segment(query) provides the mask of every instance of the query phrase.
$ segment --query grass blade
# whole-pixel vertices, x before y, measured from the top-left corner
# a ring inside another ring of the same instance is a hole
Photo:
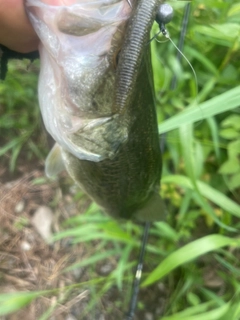
[[[240,206],[225,195],[222,193],[213,188],[207,184],[201,181],[197,181],[198,188],[201,194],[208,199],[228,212],[237,217],[240,217]],[[195,188],[194,187],[190,179],[184,176],[178,175],[171,175],[162,178],[162,183],[174,183],[178,184],[182,186],[193,190]]]
[[[225,246],[240,246],[240,240],[234,239],[220,235],[216,234],[214,235],[210,235],[194,241],[177,250],[171,254],[165,259],[151,272],[147,278],[143,283],[142,286],[147,286],[159,280],[167,274],[173,270],[181,265],[199,257],[200,256],[209,252],[216,250]]]
[[[168,119],[159,125],[159,134],[170,131],[177,128],[181,125],[184,125],[198,121],[200,121],[207,118],[226,111],[231,110],[239,106],[240,96],[240,86],[235,87],[235,88],[230,90],[207,101],[202,103],[197,106],[189,107],[180,113]]]

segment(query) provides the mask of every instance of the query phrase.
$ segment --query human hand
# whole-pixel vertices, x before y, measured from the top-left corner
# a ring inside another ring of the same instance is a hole
[[[26,14],[24,4],[24,0],[0,0],[0,44],[5,46],[12,50],[22,53],[26,53],[31,52],[37,50],[38,46],[39,40]]]

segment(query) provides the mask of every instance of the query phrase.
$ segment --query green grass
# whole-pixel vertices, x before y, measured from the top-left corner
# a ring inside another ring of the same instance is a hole
[[[41,142],[41,124],[40,111],[38,107],[37,94],[37,78],[38,70],[37,63],[33,63],[35,68],[31,67],[32,71],[28,70],[30,64],[27,60],[23,62],[9,63],[9,73],[5,81],[0,83],[0,157],[7,154],[10,160],[8,164],[11,172],[15,171],[17,164],[17,160],[21,152],[25,152],[25,158],[30,161],[34,157],[44,159],[44,149]]]
[[[170,42],[161,43],[151,42],[160,135],[166,133],[166,146],[163,158],[162,194],[165,200],[168,214],[165,222],[155,223],[152,228],[146,258],[146,270],[143,276],[143,291],[151,284],[150,290],[156,285],[163,283],[168,293],[165,301],[163,320],[206,320],[238,320],[240,316],[239,298],[240,290],[239,235],[240,197],[240,91],[239,83],[240,65],[239,55],[240,43],[240,5],[233,0],[213,0],[206,2],[195,0],[192,4],[191,16],[185,42],[184,53],[195,69],[199,85],[197,103],[194,77],[191,70],[186,62],[178,63],[176,59],[176,51]],[[137,254],[141,229],[132,223],[119,223],[101,214],[93,204],[84,216],[77,216],[66,222],[65,230],[55,236],[55,241],[70,236],[73,243],[85,243],[90,250],[95,246],[95,253],[88,258],[75,264],[71,268],[87,266],[92,276],[88,283],[78,285],[91,285],[91,299],[87,311],[94,310],[95,303],[115,284],[121,290],[125,284],[130,289],[134,261],[130,258]],[[28,153],[42,154],[42,146],[31,147],[31,135],[36,129],[35,125],[39,116],[31,83],[36,81],[36,75],[26,74],[21,78],[29,82],[20,86],[17,78],[0,85],[1,102],[5,107],[0,123],[0,129],[9,134],[9,139],[0,150],[1,155],[7,150],[11,151],[10,165],[12,171],[17,164],[17,157],[21,149],[27,143]],[[174,20],[168,27],[172,39],[177,44],[185,1],[171,1],[176,10]],[[113,256],[119,263],[107,277],[97,277],[94,268],[96,263]],[[6,301],[0,294],[0,315],[15,311],[23,305],[21,301],[12,299]],[[224,284],[222,290],[210,287],[204,279],[210,266],[215,271],[215,277]],[[34,102],[30,113],[15,117],[19,106],[30,109],[30,100]],[[173,91],[169,90],[173,73],[177,76],[177,88]],[[116,301],[116,305],[127,308],[129,294],[121,301]],[[140,309],[145,310],[144,299],[138,303]],[[27,295],[26,303],[31,301]],[[158,25],[154,25],[155,32]]]

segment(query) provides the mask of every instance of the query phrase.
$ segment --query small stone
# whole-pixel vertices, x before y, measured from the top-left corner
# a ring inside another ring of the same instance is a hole
[[[113,268],[111,264],[104,264],[106,265],[102,265],[99,270],[100,274],[104,276],[108,275],[112,270]]]
[[[153,320],[154,318],[152,313],[148,312],[146,314],[145,312],[145,316],[144,319],[147,320]]]
[[[25,204],[23,200],[22,200],[18,202],[15,207],[15,213],[20,213],[24,210]]]
[[[71,314],[67,315],[68,316],[64,319],[67,320],[77,320],[75,316]]]
[[[22,241],[21,244],[21,249],[24,251],[29,251],[31,248],[31,244],[30,246],[29,242],[25,241]]]
[[[73,270],[73,274],[75,279],[78,280],[79,280],[81,276],[83,273],[84,269],[82,268],[77,268]]]
[[[159,291],[164,293],[166,290],[164,283],[160,282],[159,284],[158,282],[157,288],[158,286]]]
[[[31,220],[33,225],[36,229],[38,232],[47,243],[50,243],[51,241],[52,233],[51,228],[53,220],[53,214],[52,210],[48,207],[44,206],[40,206],[35,212]]]

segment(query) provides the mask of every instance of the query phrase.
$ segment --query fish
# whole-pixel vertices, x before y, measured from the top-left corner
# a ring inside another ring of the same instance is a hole
[[[107,213],[116,219],[130,219],[142,222],[158,221],[165,219],[165,207],[159,193],[162,164],[157,121],[150,48],[149,43],[150,32],[160,0],[59,0],[53,5],[49,5],[47,0],[26,0],[26,7],[30,20],[41,41],[39,48],[41,65],[38,93],[40,107],[46,129],[56,142],[46,160],[46,176],[54,176],[65,168],[69,174],[82,190]]]

